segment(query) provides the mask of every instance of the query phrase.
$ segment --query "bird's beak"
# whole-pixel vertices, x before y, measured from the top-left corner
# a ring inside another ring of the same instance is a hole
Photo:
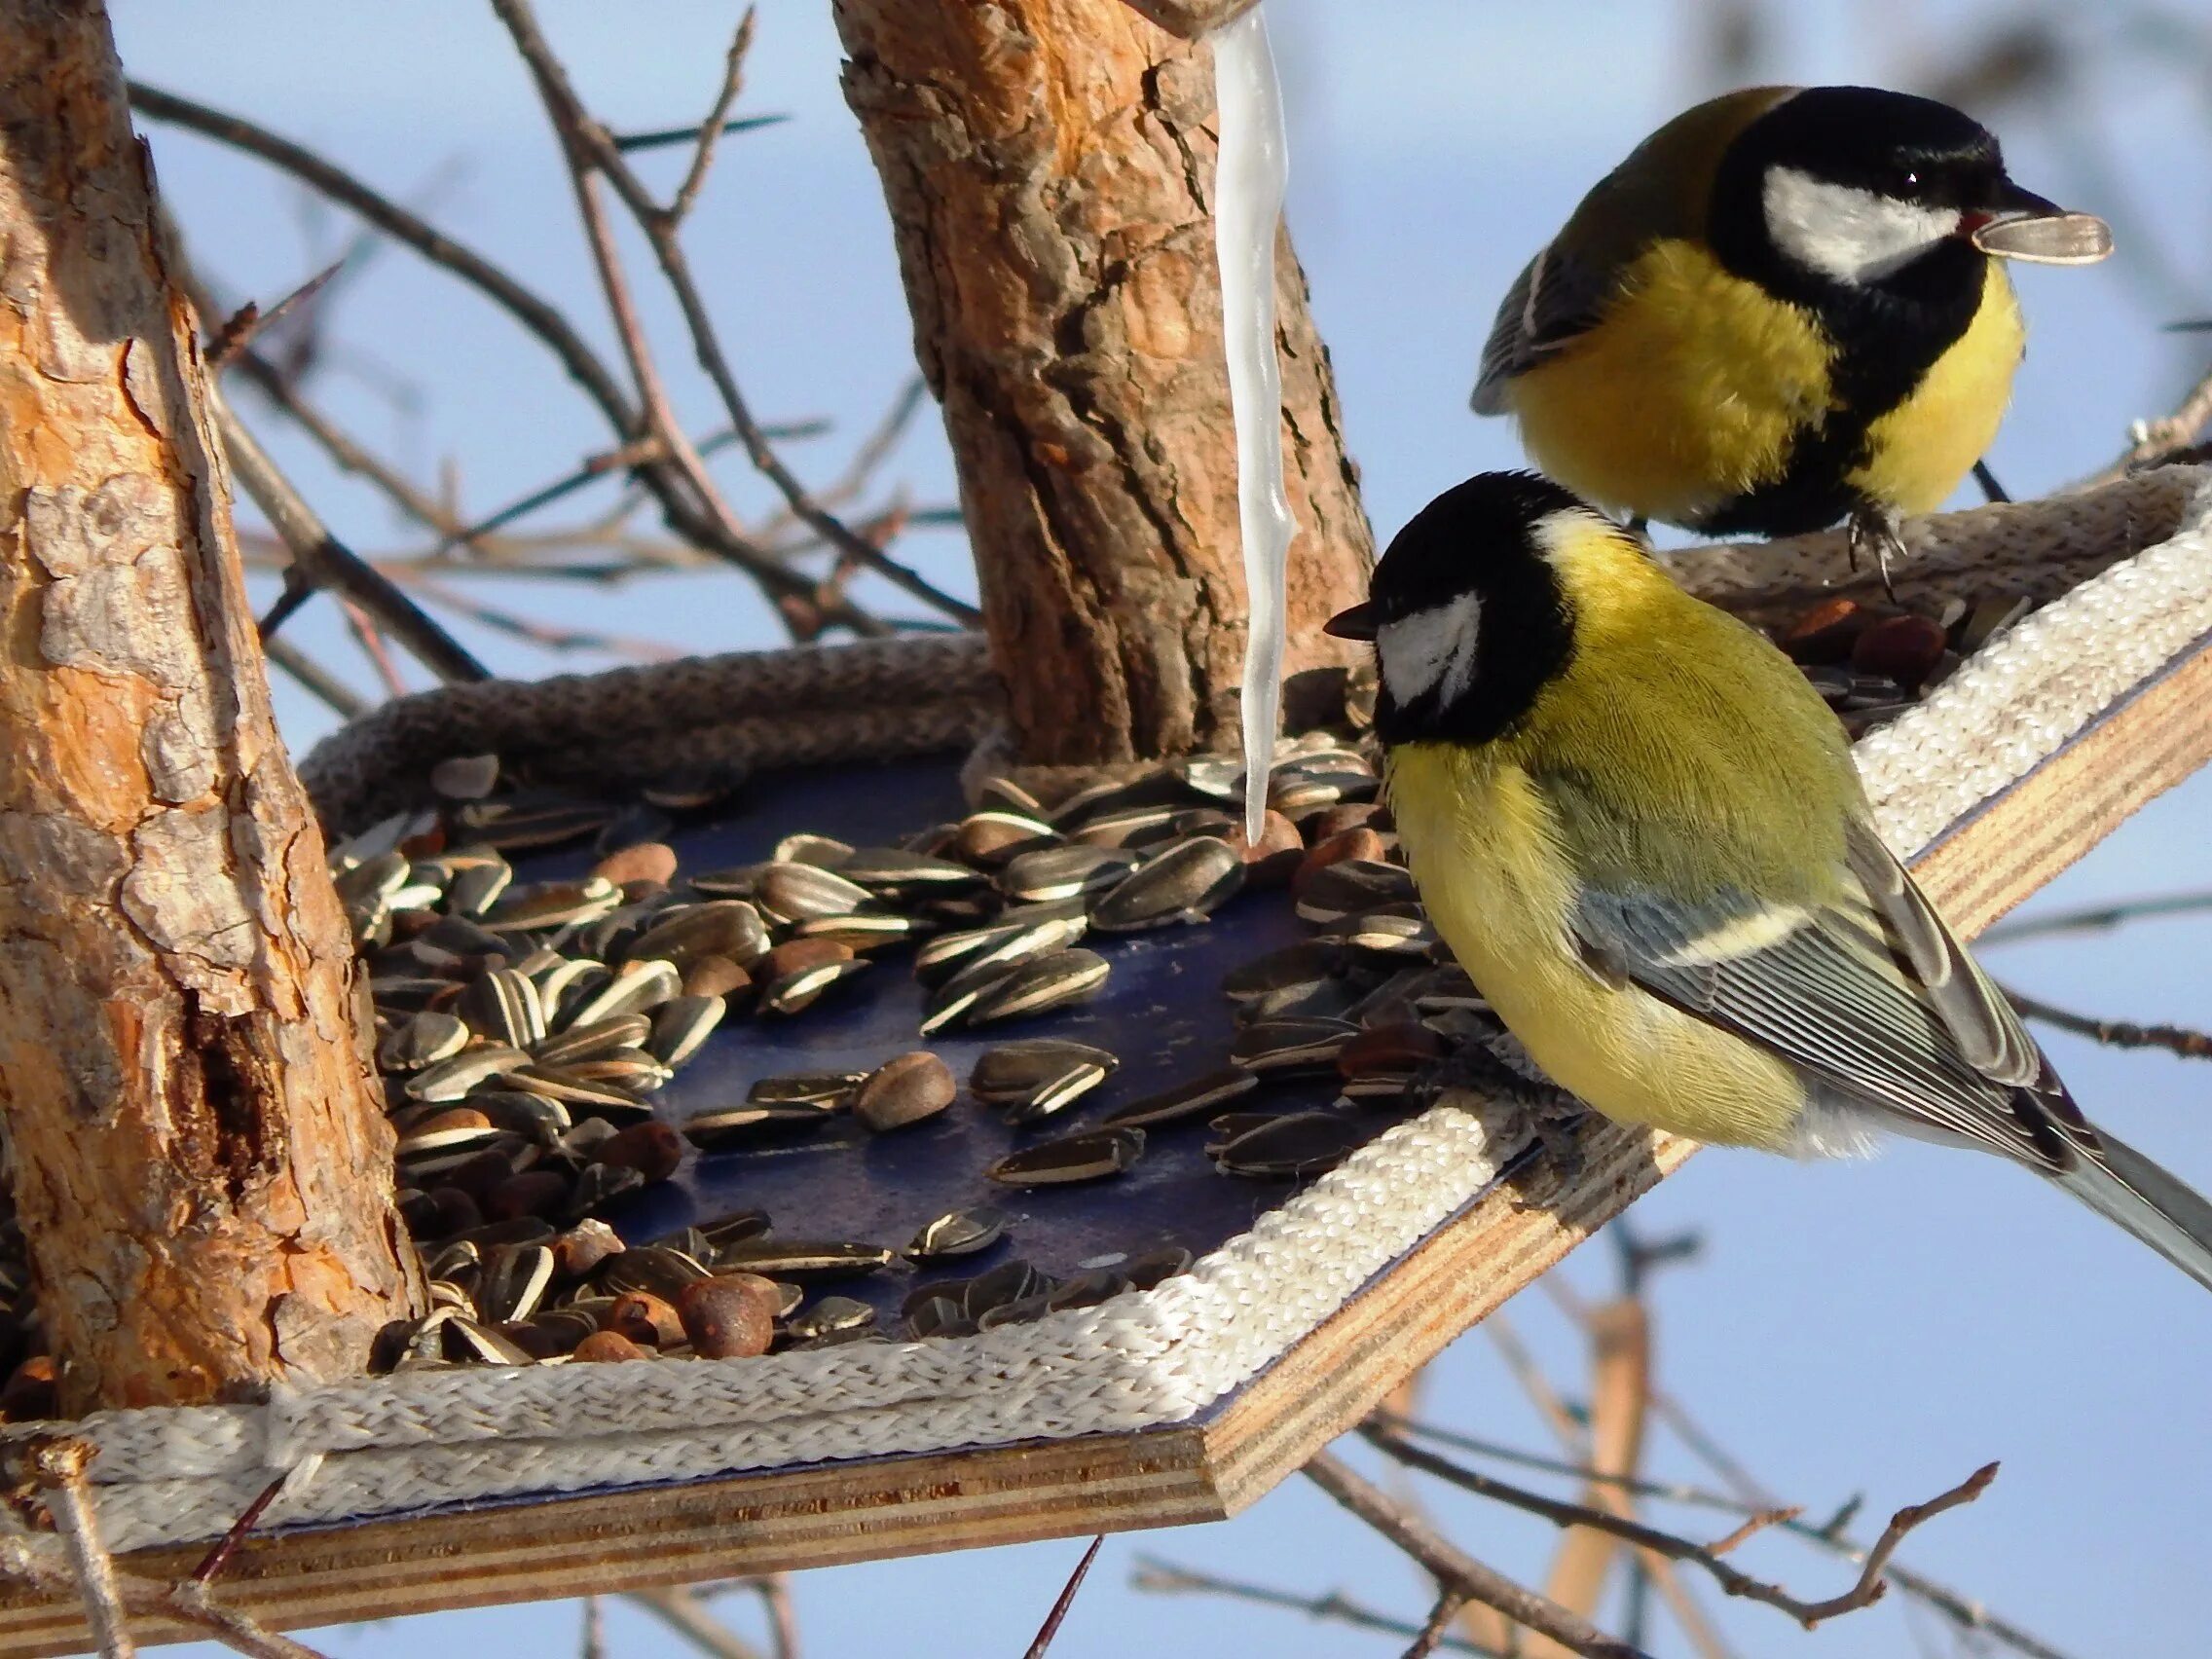
[[[2070,211],[2007,180],[1997,200],[1988,208],[1967,212],[1960,227],[1969,241],[1984,254],[2033,263],[2079,266],[2097,263],[2112,253],[2113,241],[2109,224],[2094,215]]]
[[[1331,618],[1324,624],[1324,632],[1333,637],[1348,640],[1371,642],[1377,638],[1377,623],[1372,605],[1364,603],[1342,611]]]

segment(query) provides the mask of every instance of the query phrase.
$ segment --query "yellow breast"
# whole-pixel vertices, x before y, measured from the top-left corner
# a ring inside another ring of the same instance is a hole
[[[1781,475],[1796,430],[1823,418],[1829,405],[1829,347],[1808,314],[1725,271],[1702,246],[1666,239],[1653,244],[1627,267],[1619,295],[1607,308],[1604,321],[1510,383],[1507,395],[1532,461],[1567,488],[1616,512],[1684,523]]]
[[[1711,1142],[1782,1150],[1790,1147],[1803,1096],[1791,1070],[1770,1055],[1635,988],[1603,982],[1583,965],[1567,932],[1573,883],[1559,851],[1549,808],[1527,775],[1493,752],[1452,745],[1409,745],[1391,756],[1388,788],[1401,837],[1431,921],[1500,1018],[1555,1082],[1614,1121],[1651,1125]]]
[[[1851,474],[1851,482],[1872,499],[1889,502],[1909,515],[1933,511],[1943,503],[1992,444],[2009,401],[2012,381],[2024,350],[2024,325],[2011,284],[2001,261],[1990,259],[1981,303],[1966,332],[1932,366],[1916,387],[1898,407],[1868,426],[1868,462]]]

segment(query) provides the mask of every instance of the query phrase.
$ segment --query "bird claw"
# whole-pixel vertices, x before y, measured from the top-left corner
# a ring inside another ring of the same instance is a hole
[[[1899,603],[1892,576],[1891,560],[1907,552],[1900,531],[1901,519],[1896,512],[1880,509],[1868,509],[1852,514],[1847,528],[1847,550],[1853,571],[1860,571],[1867,555],[1872,555],[1886,597],[1893,604]]]

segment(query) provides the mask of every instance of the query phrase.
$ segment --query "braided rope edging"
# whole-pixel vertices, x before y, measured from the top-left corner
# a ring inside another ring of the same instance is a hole
[[[276,1474],[313,1469],[280,1498],[271,1523],[331,1523],[413,1511],[436,1503],[598,1490],[830,1459],[1133,1429],[1186,1420],[1259,1372],[1442,1222],[1483,1195],[1510,1151],[1480,1102],[1460,1099],[1396,1126],[1178,1277],[1152,1291],[970,1338],[782,1354],[755,1360],[436,1373],[282,1391],[265,1405],[98,1414],[69,1427],[100,1448],[92,1469],[101,1523],[112,1547],[126,1549],[216,1536]],[[2197,490],[2175,535],[2086,583],[1987,646],[1918,707],[1862,742],[1857,753],[1886,838],[1917,850],[2035,766],[2212,628],[2212,491]]]

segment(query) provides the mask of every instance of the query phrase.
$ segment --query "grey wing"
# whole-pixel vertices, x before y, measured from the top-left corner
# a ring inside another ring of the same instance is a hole
[[[1628,980],[1691,1014],[1745,1038],[1795,1065],[1809,1080],[1910,1132],[1971,1142],[2056,1174],[2096,1141],[2010,1007],[1979,972],[1869,829],[1853,833],[1849,863],[1860,893],[1817,909],[1777,906],[1732,891],[1692,905],[1648,892],[1585,888],[1572,925],[1595,969]]]
[[[1521,273],[1502,302],[1483,350],[1471,406],[1478,415],[1505,414],[1506,384],[1534,366],[1542,357],[1595,326],[1618,277],[1617,270],[1593,270],[1586,261],[1559,253],[1556,242],[1539,252]]]

